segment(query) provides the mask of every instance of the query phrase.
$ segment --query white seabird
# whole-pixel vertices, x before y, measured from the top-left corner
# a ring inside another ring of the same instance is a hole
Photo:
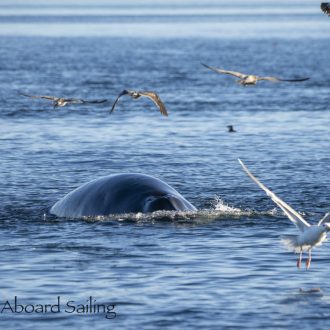
[[[68,104],[93,104],[97,103],[97,104],[106,102],[107,100],[108,99],[96,100],[87,100],[71,98],[63,98],[52,96],[44,96],[30,95],[22,93],[20,93],[20,95],[31,98],[37,98],[49,100],[53,102],[54,109],[57,107],[63,107],[67,105]]]
[[[153,101],[155,105],[157,105],[158,108],[161,114],[165,116],[168,116],[167,110],[166,110],[165,106],[158,95],[158,94],[152,91],[144,91],[146,92],[128,90],[124,90],[119,94],[112,107],[110,111],[110,115],[113,112],[118,101],[122,96],[127,95],[134,99],[137,99],[141,97],[146,97]]]
[[[286,246],[291,250],[297,253],[300,252],[297,262],[297,267],[300,268],[301,264],[303,251],[308,251],[308,258],[306,261],[306,269],[310,268],[311,258],[311,251],[314,247],[322,244],[326,240],[327,234],[330,229],[330,223],[325,223],[328,219],[330,222],[330,213],[326,213],[324,217],[319,221],[317,225],[311,225],[296,211],[277,196],[258,180],[248,169],[240,159],[237,159],[250,178],[262,189],[266,192],[267,196],[269,196],[277,206],[281,208],[288,218],[295,224],[299,231],[299,235],[286,235],[283,241]]]
[[[305,81],[309,79],[308,77],[303,78],[291,79],[285,79],[269,76],[263,77],[250,74],[245,74],[238,72],[234,71],[230,71],[216,68],[202,63],[202,65],[211,70],[217,73],[222,74],[227,74],[232,75],[238,78],[239,78],[238,83],[245,86],[248,85],[256,85],[257,82],[263,80],[275,82],[300,82]]]

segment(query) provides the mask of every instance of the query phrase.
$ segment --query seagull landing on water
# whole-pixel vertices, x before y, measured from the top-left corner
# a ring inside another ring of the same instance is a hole
[[[153,101],[155,105],[159,108],[160,113],[165,116],[168,116],[168,114],[164,104],[156,93],[151,91],[141,92],[142,91],[123,90],[119,95],[115,101],[110,111],[110,115],[113,112],[118,101],[122,96],[127,95],[134,99],[138,99],[141,97],[146,97]]]
[[[219,69],[202,63],[202,65],[211,70],[217,73],[222,74],[227,74],[232,75],[240,79],[237,82],[242,85],[246,86],[247,85],[256,85],[257,82],[263,80],[275,82],[300,82],[308,80],[309,78],[286,79],[283,79],[269,76],[265,77],[262,77],[254,75],[239,73],[241,72],[230,71]]]
[[[103,103],[107,101],[107,99],[97,100],[88,100],[69,98],[62,98],[51,96],[39,96],[31,95],[20,93],[20,95],[31,98],[37,98],[49,100],[53,102],[54,109],[57,107],[63,107],[67,105],[68,104],[96,104]]]
[[[325,223],[328,219],[330,222],[330,213],[326,213],[324,217],[319,221],[317,225],[311,225],[297,212],[272,192],[257,179],[248,169],[240,159],[237,159],[250,178],[262,189],[266,192],[267,196],[269,196],[277,206],[281,208],[288,218],[295,224],[299,231],[299,235],[289,235],[285,236],[283,242],[290,249],[297,253],[300,252],[296,267],[300,268],[302,259],[302,251],[308,251],[309,255],[306,261],[306,269],[310,268],[311,258],[311,251],[313,247],[320,245],[326,240],[327,233],[330,229],[330,223]]]
[[[326,14],[329,16],[330,16],[330,3],[321,3],[321,10]]]

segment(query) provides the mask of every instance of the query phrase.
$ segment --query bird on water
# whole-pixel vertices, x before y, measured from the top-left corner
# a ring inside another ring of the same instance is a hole
[[[111,114],[114,110],[118,101],[122,96],[127,95],[134,99],[139,99],[140,97],[144,97],[148,98],[154,102],[154,103],[158,108],[161,114],[168,117],[168,113],[163,102],[161,100],[157,93],[156,93],[152,91],[144,91],[146,92],[128,90],[124,90],[119,94],[112,107],[110,111]]]
[[[36,98],[49,100],[53,102],[54,109],[57,107],[63,107],[67,105],[68,104],[98,104],[102,103],[107,102],[107,99],[95,100],[87,100],[71,98],[63,98],[52,96],[44,96],[30,95],[22,93],[20,93],[20,95],[31,98],[36,99]]]
[[[234,129],[233,125],[227,125],[228,131],[230,133],[238,132]]]
[[[202,65],[211,70],[217,73],[222,74],[228,74],[236,77],[239,78],[238,83],[245,86],[248,85],[256,85],[257,82],[262,80],[276,82],[300,82],[305,81],[309,79],[308,77],[303,78],[291,79],[283,79],[275,77],[269,76],[263,77],[249,74],[245,74],[238,72],[219,69],[202,63]]]
[[[311,252],[314,247],[322,244],[326,240],[327,234],[330,229],[330,223],[326,223],[330,220],[330,213],[326,213],[324,217],[319,221],[317,225],[311,225],[296,211],[277,196],[258,180],[248,169],[240,159],[237,159],[247,174],[260,188],[266,192],[267,196],[269,196],[275,204],[277,204],[291,221],[299,230],[299,235],[286,235],[283,240],[288,249],[300,254],[297,263],[297,267],[301,268],[302,256],[303,251],[308,251],[308,258],[306,261],[306,269],[309,269],[312,257]]]

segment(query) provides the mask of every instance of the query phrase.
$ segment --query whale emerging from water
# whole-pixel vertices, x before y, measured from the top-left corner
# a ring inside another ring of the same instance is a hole
[[[87,216],[105,216],[111,214],[132,213],[136,213],[140,212],[145,213],[160,210],[193,211],[198,210],[173,188],[164,182],[158,179],[148,175],[138,174],[115,174],[96,179],[81,186],[69,193],[51,207],[50,213],[60,217],[64,217],[77,218]]]

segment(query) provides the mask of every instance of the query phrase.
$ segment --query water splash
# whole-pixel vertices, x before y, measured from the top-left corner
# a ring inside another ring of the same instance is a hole
[[[216,196],[215,198],[214,205],[215,210],[230,214],[240,214],[245,211],[238,208],[230,206],[223,201],[220,197]]]
[[[164,222],[165,221],[179,223],[206,223],[211,221],[232,219],[239,220],[249,217],[262,216],[269,216],[273,217],[279,215],[277,209],[273,209],[266,211],[258,211],[251,209],[242,209],[228,205],[220,198],[216,196],[211,208],[207,209],[200,209],[196,211],[168,211],[162,210],[149,213],[140,213],[110,214],[106,216],[88,217],[83,217],[84,220],[89,221],[130,221],[139,223],[146,222],[150,223],[160,221]]]

